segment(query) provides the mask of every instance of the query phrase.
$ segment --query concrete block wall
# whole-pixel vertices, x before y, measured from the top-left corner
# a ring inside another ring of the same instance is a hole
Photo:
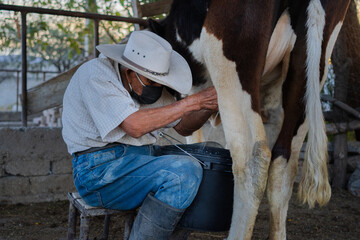
[[[0,204],[6,204],[42,202],[66,199],[66,193],[75,190],[72,177],[72,158],[67,151],[66,146],[62,139],[61,132],[61,128],[47,128],[32,127],[28,128],[0,128]]]
[[[76,190],[73,183],[72,172],[72,156],[68,153],[64,142],[61,135],[61,128],[32,127],[22,128],[0,128],[0,204],[32,203],[37,202],[44,202],[58,200],[65,200],[67,192]],[[214,129],[209,124],[205,124],[205,138],[210,141],[215,141],[225,145],[224,135],[221,128]],[[167,133],[186,144],[186,139],[176,133],[173,129],[169,129]],[[170,144],[166,139],[160,138],[157,144],[162,145]],[[171,139],[172,142],[176,142]]]

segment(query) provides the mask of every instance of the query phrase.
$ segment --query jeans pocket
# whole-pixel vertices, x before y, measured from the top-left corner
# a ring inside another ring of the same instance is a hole
[[[122,145],[121,145],[114,147],[97,151],[93,153],[87,154],[87,156],[89,164],[89,168],[92,169],[100,166],[121,157],[125,154],[126,150],[126,146]]]
[[[125,155],[126,150],[126,146],[122,145],[120,145],[113,148],[102,150],[95,153],[90,156],[88,156],[89,160],[89,168],[94,178],[99,178],[99,181],[102,180],[102,175],[103,177],[105,173],[108,166],[115,160],[117,160]]]

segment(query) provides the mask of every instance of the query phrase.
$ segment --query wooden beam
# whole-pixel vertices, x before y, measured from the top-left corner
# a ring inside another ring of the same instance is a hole
[[[360,154],[360,141],[349,141],[348,144],[348,153],[355,154]],[[328,145],[328,150],[329,152],[333,152],[334,150],[334,144],[333,142],[329,142]],[[302,145],[301,151],[305,152],[306,142]]]
[[[349,153],[353,153],[360,154],[360,141],[349,141],[348,144],[348,148],[349,146],[348,151]]]
[[[326,124],[326,133],[329,134],[334,134],[345,133],[349,131],[354,131],[352,130],[360,129],[360,121],[356,120],[354,120],[354,121],[338,123],[334,123]]]
[[[321,100],[324,101],[328,101],[330,102],[341,109],[350,114],[351,114],[358,119],[360,119],[360,112],[346,104],[341,101],[334,98],[328,95],[321,95]]]
[[[61,106],[63,101],[63,96],[65,92],[67,86],[69,82],[73,75],[76,71],[84,62],[71,69],[51,79],[46,82],[28,90],[28,95],[27,93],[28,101],[28,114],[34,114],[53,107]]]
[[[358,167],[356,166],[360,165],[360,155],[354,155],[356,156],[351,156],[347,158],[347,164],[351,171],[353,171]]]
[[[22,121],[21,120],[21,112],[0,112],[0,121],[3,122]]]
[[[334,111],[324,111],[323,114],[325,120],[329,122],[335,122],[339,119],[341,119],[342,122],[349,122],[353,120],[354,120],[354,118],[346,114],[341,114],[337,113]]]
[[[161,0],[163,1],[159,1],[151,3],[140,5],[140,6],[141,10],[138,9],[139,15],[139,17],[149,17],[165,13],[166,14],[170,11],[171,3],[172,5],[172,0]],[[139,5],[137,6],[138,8],[139,6]]]

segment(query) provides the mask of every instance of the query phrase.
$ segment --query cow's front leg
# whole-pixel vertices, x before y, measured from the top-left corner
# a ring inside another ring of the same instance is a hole
[[[234,195],[234,207],[231,227],[229,235],[229,239],[251,239],[252,233],[260,202],[263,196],[264,190],[266,185],[268,170],[271,154],[267,145],[266,135],[260,114],[252,109],[252,97],[248,92],[244,91],[239,79],[236,69],[235,63],[225,58],[222,52],[222,42],[212,35],[203,30],[201,37],[204,59],[211,76],[211,78],[217,90],[219,106],[224,131],[227,144],[229,146],[233,162],[233,171],[235,184]]]

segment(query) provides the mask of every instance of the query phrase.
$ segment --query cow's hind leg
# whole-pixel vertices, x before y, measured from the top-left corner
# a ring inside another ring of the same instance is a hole
[[[230,149],[233,161],[233,171],[235,184],[234,195],[234,207],[231,227],[229,235],[229,239],[251,239],[253,228],[261,199],[262,199],[267,180],[268,168],[271,156],[267,143],[265,131],[260,114],[252,109],[252,99],[249,93],[243,90],[236,69],[235,63],[224,57],[222,50],[222,41],[217,38],[203,29],[201,36],[203,54],[205,62],[209,70],[213,83],[217,90],[220,112],[227,144]]]
[[[307,132],[306,124],[303,124],[298,130],[297,135],[291,140],[291,152],[289,160],[283,156],[279,156],[272,160],[269,171],[269,175],[267,189],[267,196],[270,207],[270,240],[286,240],[286,223],[288,206],[293,190],[293,185],[298,169],[298,160],[299,154],[302,144]]]
[[[284,123],[278,139],[273,149],[273,159],[270,168],[267,194],[270,204],[270,240],[286,239],[286,220],[288,205],[291,196],[294,181],[297,171],[299,152],[309,126],[311,126],[312,115],[313,111],[307,114],[306,118],[311,120],[307,123],[304,119],[304,115],[306,107],[302,100],[305,93],[305,89],[312,85],[305,83],[305,79],[310,80],[316,84],[319,80],[318,78],[311,78],[310,73],[317,72],[320,78],[320,87],[323,85],[327,75],[328,64],[328,60],[330,56],[342,23],[341,22],[347,6],[348,1],[339,2],[333,1],[327,5],[326,12],[332,12],[331,9],[336,9],[339,13],[335,19],[328,18],[328,22],[325,26],[323,33],[323,41],[314,38],[311,40],[300,39],[299,43],[303,43],[308,42],[306,46],[302,44],[296,44],[293,53],[293,57],[289,69],[288,76],[283,88],[283,104],[285,115]],[[316,169],[311,169],[312,177],[308,182],[314,182],[319,185],[302,187],[303,191],[309,195],[301,194],[312,207],[316,201],[321,205],[327,202],[331,193],[329,187],[318,187],[321,186],[328,186],[328,182],[326,168],[326,160],[316,162]],[[305,55],[306,49],[311,49],[310,45],[318,42],[323,44],[321,54],[315,55],[319,64],[310,64],[310,58],[314,58],[314,55]],[[321,13],[321,6],[319,1],[313,0],[309,6],[307,13],[310,19],[313,12],[317,18]],[[315,67],[312,71],[305,72],[305,70],[296,66],[304,65],[306,60],[308,68]],[[308,32],[319,27],[315,24],[307,24]],[[312,99],[307,99],[307,106],[309,101],[318,101],[319,97]],[[298,89],[297,93],[286,91],[289,89]],[[319,169],[325,169],[321,176]],[[303,166],[310,169],[306,164],[306,158]],[[316,136],[322,134],[315,132]],[[315,68],[320,65],[320,69]],[[317,160],[315,156],[311,158]]]
[[[286,220],[289,200],[292,194],[293,184],[297,173],[299,152],[307,132],[307,125],[303,123],[305,107],[303,102],[304,88],[305,82],[303,77],[296,81],[288,81],[284,82],[282,97],[284,116],[280,133],[278,133],[277,139],[272,149],[272,160],[269,171],[267,190],[267,195],[270,206],[270,240],[286,240]],[[289,61],[284,61],[283,66],[286,70],[282,72],[288,73],[288,80],[294,76],[305,76],[305,71],[301,68],[296,67],[305,61],[305,54],[298,55],[303,52],[300,48],[296,47],[293,55],[297,55],[295,63],[290,65],[288,70]]]
[[[287,76],[282,87],[282,102],[284,114],[284,118],[281,130],[272,149],[272,160],[269,171],[269,175],[267,189],[267,197],[269,201],[270,209],[270,240],[286,240],[286,220],[289,200],[292,194],[293,184],[297,173],[299,152],[301,148],[304,139],[307,132],[307,124],[304,124],[305,111],[305,107],[303,99],[305,94],[306,85],[305,78],[306,74],[305,69],[297,66],[304,66],[306,59],[306,47],[303,43],[305,42],[303,35],[299,35],[289,59],[289,61],[284,61],[285,72]]]

